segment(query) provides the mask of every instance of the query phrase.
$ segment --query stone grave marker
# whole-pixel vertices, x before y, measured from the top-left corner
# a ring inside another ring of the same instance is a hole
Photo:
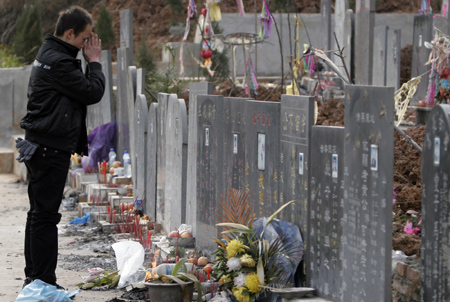
[[[135,200],[140,200],[144,201],[146,197],[147,173],[147,168],[146,170],[147,162],[147,136],[148,110],[146,97],[142,94],[138,94],[136,101],[134,121],[135,123],[135,132],[136,142],[135,159],[134,164],[136,172],[136,177],[133,181],[134,189],[134,194]]]
[[[224,186],[221,190],[220,194],[226,195],[230,188],[238,190],[245,190],[245,183],[244,179],[245,171],[245,141],[245,106],[247,99],[243,98],[234,98],[226,97],[224,100],[225,123],[223,133],[223,160],[224,178],[223,182]]]
[[[431,42],[433,38],[432,33],[433,23],[433,19],[432,15],[416,15],[414,18],[413,45],[412,62],[411,77],[416,77],[422,75],[422,79],[419,84],[416,93],[409,103],[416,106],[419,100],[425,100],[427,94],[428,80],[428,74],[423,75],[425,72],[430,70],[430,65],[424,65],[428,60],[430,52],[430,49],[426,48],[424,44],[426,42]]]
[[[103,50],[100,62],[102,66],[102,70],[105,76],[105,91],[101,101],[99,103],[88,106],[88,110],[86,122],[87,126],[87,130],[90,131],[101,125],[109,123],[115,119],[113,115],[114,103],[114,99],[112,87],[113,84],[112,79],[112,69],[111,50]]]
[[[257,217],[268,217],[274,213],[283,203],[279,200],[279,185],[281,180],[280,161],[280,103],[256,101],[248,100],[245,105],[245,157],[246,161],[245,166],[245,189],[249,196],[249,200]]]
[[[390,301],[392,293],[391,284],[392,266],[392,209],[393,187],[393,136],[394,110],[393,87],[367,86],[346,86],[345,113],[346,117],[344,151],[344,191],[342,240],[343,296],[343,301],[365,302],[376,301]]]
[[[136,89],[135,91],[136,95],[143,94],[145,94],[145,70],[142,68],[138,68],[136,71]]]
[[[196,235],[197,203],[197,188],[198,184],[197,179],[197,151],[198,146],[197,141],[198,129],[197,95],[201,95],[212,94],[213,90],[213,83],[209,82],[191,82],[189,88],[189,103],[188,126],[188,147],[187,170],[187,186],[186,197],[187,201],[186,218],[186,223],[192,226],[192,233]]]
[[[355,56],[355,62],[354,66],[355,70],[355,80],[357,84],[368,85],[372,84],[373,55],[375,14],[375,0],[356,0],[355,34],[355,48],[354,52]]]
[[[387,60],[386,81],[388,86],[393,86],[396,91],[400,88],[401,53],[401,29],[395,29],[389,31],[387,49]]]
[[[150,105],[148,117],[147,144],[147,175],[146,198],[146,204],[145,209],[147,214],[152,221],[156,221],[156,199],[157,177],[157,165],[158,135],[158,103],[151,103]]]
[[[116,131],[117,139],[117,149],[116,151],[118,160],[119,160],[123,163],[122,157],[125,150],[130,150],[130,142],[129,137],[130,133],[129,128],[128,99],[128,77],[129,55],[128,56],[129,49],[121,47],[117,51],[117,94],[116,113],[117,133]]]
[[[312,130],[311,151],[310,161],[313,168],[311,172],[311,196],[309,216],[309,238],[308,243],[309,251],[307,260],[308,266],[307,283],[316,290],[317,296],[335,301],[343,301],[342,276],[342,247],[341,243],[342,231],[341,221],[343,214],[344,162],[344,127],[336,127],[314,126]]]
[[[158,115],[157,122],[158,120],[157,145],[157,153],[156,151],[157,159],[157,177],[156,206],[156,216],[157,222],[162,223],[165,219],[165,210],[166,176],[166,135],[167,115],[169,96],[169,94],[162,93],[158,93],[158,109],[157,111]]]
[[[354,38],[355,18],[353,10],[349,9],[346,12],[345,17],[344,36],[344,40],[345,44],[340,47],[345,47],[343,53],[345,57],[344,61],[346,65],[349,76],[354,84],[355,71],[354,66],[355,57],[354,52],[355,49],[354,44]]]
[[[133,181],[136,180],[136,151],[135,153],[136,145],[136,136],[134,116],[135,114],[136,90],[136,80],[137,72],[135,66],[129,66],[128,69],[127,102],[128,107],[129,129],[129,146],[130,144],[129,152],[131,160],[132,168],[132,177]]]
[[[280,219],[286,220],[297,225],[300,229],[303,238],[307,238],[307,228],[309,197],[310,159],[310,150],[311,128],[314,123],[314,97],[283,95],[281,97],[281,124],[280,129],[281,133],[281,137],[279,158],[280,166],[276,173],[276,178],[279,184],[279,206],[292,200],[296,200],[294,204],[289,206],[291,210],[286,210],[280,213]]]
[[[331,0],[321,0],[320,2],[321,8],[320,13],[321,11],[321,31],[323,34],[323,40],[322,45],[325,49],[326,50],[331,50],[332,44],[332,38],[334,39],[333,35],[332,34],[332,27]]]
[[[216,244],[210,239],[218,236],[218,232],[215,226],[216,222],[216,213],[219,197],[219,188],[223,187],[223,153],[223,135],[224,123],[223,96],[201,95],[197,95],[197,112],[198,116],[197,123],[198,138],[197,142],[198,146],[197,157],[197,176],[198,180],[197,189],[197,207],[196,245],[206,251],[213,252],[216,248]]]
[[[345,26],[346,12],[349,6],[348,0],[344,0],[340,1],[335,1],[335,8],[333,28],[334,33],[339,43],[340,47],[346,50],[349,46],[345,37]],[[336,65],[341,67],[342,63],[341,59],[336,56],[332,56],[331,58]],[[332,31],[331,39],[333,47],[332,49],[337,49],[335,38]],[[344,68],[340,67],[341,73],[345,74]],[[347,64],[347,68],[350,66]]]
[[[386,86],[387,80],[386,82],[387,70],[387,42],[389,30],[389,26],[376,27],[374,33],[374,48],[373,63],[372,84],[379,86]]]
[[[12,128],[13,124],[14,100],[12,96],[14,95],[14,81],[10,77],[10,75],[6,76],[0,76],[0,92],[2,96],[8,96],[2,99],[2,112],[5,112],[0,120],[0,129],[2,130],[0,133],[0,146],[4,147],[8,146],[9,148],[11,143]]]
[[[187,132],[187,120],[186,105],[184,99],[178,99],[177,94],[170,94],[168,104],[166,127],[166,167],[165,198],[165,211],[164,228],[168,230],[172,230],[179,227],[182,223],[186,223],[186,186],[187,152],[187,145],[188,141]]]
[[[449,180],[450,150],[450,105],[436,105],[431,112],[427,123],[422,156],[422,190],[423,194],[422,205],[421,253],[422,267],[422,301],[450,301],[450,216],[449,211],[450,207],[449,190],[450,184]]]
[[[120,12],[120,39],[119,48],[124,47],[129,48],[128,59],[130,65],[134,64],[133,63],[133,56],[134,52],[133,47],[133,11],[130,7],[130,9],[122,10]]]

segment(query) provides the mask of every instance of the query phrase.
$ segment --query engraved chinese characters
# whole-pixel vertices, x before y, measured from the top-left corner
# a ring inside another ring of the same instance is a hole
[[[422,301],[450,301],[450,219],[449,208],[450,136],[450,123],[449,119],[450,109],[450,105],[436,105],[430,115],[427,124],[423,149],[422,162],[422,180],[423,188],[422,213],[423,217],[421,234],[422,238],[421,256],[423,269],[422,274]]]
[[[365,302],[376,301],[391,301],[391,290],[392,210],[393,176],[393,122],[394,104],[393,95],[394,91],[392,87],[358,86],[346,86],[345,116],[350,118],[346,119],[345,136],[343,219],[342,253],[344,257],[342,262],[343,272],[343,301]]]

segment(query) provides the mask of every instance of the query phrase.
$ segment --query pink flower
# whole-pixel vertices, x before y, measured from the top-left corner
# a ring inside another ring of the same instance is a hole
[[[413,228],[413,223],[408,220],[404,228],[404,232],[407,234],[413,234],[418,235],[420,233],[420,229],[417,227]]]

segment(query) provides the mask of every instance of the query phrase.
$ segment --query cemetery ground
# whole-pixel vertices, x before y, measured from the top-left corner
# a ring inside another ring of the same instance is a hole
[[[59,260],[57,272],[58,283],[70,290],[76,290],[76,284],[83,282],[82,277],[87,275],[87,269],[97,267],[112,270],[116,270],[116,262],[111,245],[119,239],[117,234],[110,235],[102,234],[95,225],[67,225],[71,220],[78,215],[78,211],[62,210],[63,218],[59,226]],[[0,280],[4,287],[0,292],[0,301],[14,301],[20,292],[24,277],[23,272],[24,259],[23,254],[23,234],[28,203],[26,184],[22,183],[13,175],[3,174],[0,178],[0,194],[1,198],[0,227],[1,238],[0,245],[0,260],[4,264],[0,273]],[[402,251],[407,255],[417,255],[420,260],[420,234],[406,234],[404,228],[408,220],[417,224],[421,209],[421,177],[420,173],[421,153],[396,131],[394,138],[394,190],[396,194],[393,206],[393,249]],[[317,125],[344,126],[344,104],[339,99],[333,99],[328,102],[319,106]],[[85,290],[77,294],[75,301],[113,301],[120,298],[125,292],[125,290],[111,289],[106,291],[93,291]],[[422,147],[426,126],[414,126],[414,116],[410,116],[407,120],[412,125],[403,128],[408,135]],[[240,92],[236,90],[237,97]]]

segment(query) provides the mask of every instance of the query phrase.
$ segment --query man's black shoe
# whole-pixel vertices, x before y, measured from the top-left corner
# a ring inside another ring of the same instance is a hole
[[[28,277],[26,277],[24,281],[23,285],[22,289],[23,288],[30,284],[30,283],[34,281],[32,278]]]

